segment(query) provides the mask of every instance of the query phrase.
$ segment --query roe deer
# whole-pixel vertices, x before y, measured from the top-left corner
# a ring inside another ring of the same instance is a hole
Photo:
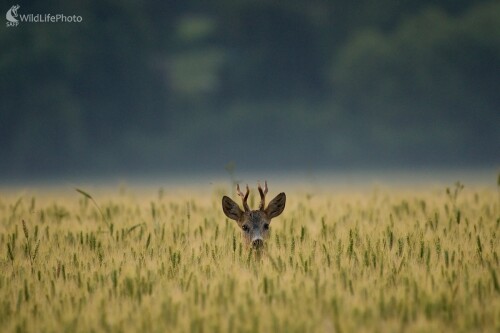
[[[243,232],[243,236],[246,243],[251,245],[254,249],[261,249],[264,244],[264,240],[269,236],[269,226],[271,219],[278,216],[284,211],[286,200],[286,196],[283,192],[279,194],[265,208],[265,197],[268,191],[267,182],[265,182],[264,191],[258,183],[258,190],[260,194],[261,200],[258,210],[250,210],[247,201],[249,194],[249,189],[247,184],[245,195],[240,190],[239,185],[237,185],[237,193],[242,199],[244,211],[242,211],[236,202],[224,195],[222,199],[222,207],[225,214],[228,218],[235,220]]]

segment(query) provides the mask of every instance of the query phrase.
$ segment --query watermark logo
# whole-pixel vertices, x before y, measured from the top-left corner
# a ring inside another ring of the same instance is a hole
[[[6,27],[17,27],[21,22],[32,23],[79,23],[83,21],[83,17],[78,15],[72,15],[68,16],[63,14],[18,14],[19,5],[14,5],[6,12]]]
[[[14,5],[7,11],[6,15],[7,23],[7,27],[11,27],[18,26],[19,22],[17,19],[18,15],[17,10],[21,7],[18,5]]]

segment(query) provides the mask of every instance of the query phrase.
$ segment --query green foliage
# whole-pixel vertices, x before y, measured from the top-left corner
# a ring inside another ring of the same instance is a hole
[[[434,8],[426,9],[403,21],[390,33],[371,28],[361,31],[345,44],[338,54],[332,72],[332,78],[342,104],[352,107],[360,114],[356,117],[367,120],[359,125],[361,130],[377,143],[389,148],[387,152],[397,152],[404,156],[422,153],[423,146],[430,150],[428,156],[436,160],[458,153],[463,156],[472,154],[465,143],[474,141],[480,127],[483,138],[499,138],[494,123],[487,124],[471,114],[472,110],[481,110],[481,119],[493,119],[496,112],[495,91],[498,87],[498,70],[494,69],[500,62],[500,19],[500,6],[496,3],[487,3],[476,6],[459,16],[451,16],[441,10]],[[481,144],[487,145],[492,142],[488,139]],[[459,141],[464,144],[455,146]]]
[[[82,15],[84,22],[78,24],[22,24],[19,28],[0,29],[0,94],[2,98],[0,137],[7,158],[0,160],[1,175],[31,175],[71,173],[113,172],[118,169],[134,170],[139,166],[153,170],[197,168],[221,169],[229,161],[256,167],[292,165],[302,168],[311,165],[346,165],[370,162],[387,163],[496,163],[500,140],[496,127],[499,102],[497,97],[500,56],[500,6],[495,1],[421,1],[417,2],[369,1],[350,3],[343,1],[317,2],[216,1],[204,4],[196,1],[135,3],[107,0],[81,3],[46,2],[42,4],[21,4],[20,13],[44,12]],[[239,156],[243,146],[248,153],[259,153],[259,160]]]

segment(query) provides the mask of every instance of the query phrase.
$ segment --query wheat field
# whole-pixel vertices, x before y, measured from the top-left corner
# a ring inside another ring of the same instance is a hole
[[[447,187],[412,188],[378,188],[338,191],[291,188],[287,190],[287,204],[284,214],[274,220],[264,254],[259,256],[242,244],[239,230],[235,222],[227,219],[220,208],[222,195],[234,193],[230,186],[218,185],[204,191],[192,189],[146,189],[120,188],[95,190],[84,188],[43,191],[6,189],[0,192],[0,326],[2,332],[461,332],[500,332],[500,276],[499,265],[500,189],[493,187],[472,187],[458,183]],[[249,203],[255,208],[257,199],[254,188]],[[270,196],[277,194],[279,189],[271,188]]]

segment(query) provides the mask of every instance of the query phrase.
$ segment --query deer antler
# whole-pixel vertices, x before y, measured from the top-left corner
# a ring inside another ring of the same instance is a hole
[[[246,211],[250,211],[247,201],[249,194],[249,188],[247,184],[246,188],[246,192],[244,195],[240,190],[239,184],[237,184],[237,194],[242,198],[244,210]]]
[[[259,208],[262,212],[265,208],[265,197],[268,192],[268,190],[267,181],[265,181],[264,191],[262,188],[259,182],[258,184],[258,188],[261,199],[260,206],[259,204]]]

